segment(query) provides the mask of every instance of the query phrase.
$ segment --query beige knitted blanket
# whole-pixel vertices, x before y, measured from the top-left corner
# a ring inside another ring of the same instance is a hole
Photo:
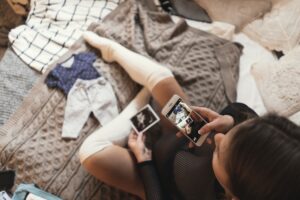
[[[174,24],[168,15],[147,11],[140,3],[133,0],[129,0],[122,4],[106,18],[104,24],[91,26],[91,29],[97,33],[114,39],[131,49],[145,55],[153,58],[169,67],[175,75],[194,105],[203,105],[219,111],[231,101],[235,101],[235,87],[237,79],[239,58],[241,51],[236,45],[213,35],[191,28],[183,21]],[[81,166],[77,155],[79,147],[85,138],[100,125],[91,117],[84,127],[78,139],[74,140],[65,140],[61,138],[61,132],[64,116],[64,110],[66,102],[66,98],[59,90],[47,88],[44,82],[47,72],[35,85],[20,107],[4,126],[0,127],[0,170],[6,168],[15,169],[17,173],[16,184],[23,182],[34,183],[43,189],[59,196],[64,199],[78,199],[82,200],[95,199],[128,199],[133,197],[108,187],[87,174]],[[96,62],[95,66],[112,85],[115,91],[121,109],[125,107],[138,91],[140,87],[130,79],[117,63],[109,64],[105,63],[99,58]],[[60,63],[72,53],[82,51],[87,47],[80,40],[67,55],[60,59]]]

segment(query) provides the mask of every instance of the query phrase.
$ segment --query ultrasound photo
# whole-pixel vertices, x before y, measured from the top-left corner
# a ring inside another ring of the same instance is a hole
[[[148,103],[146,106],[142,108],[139,112],[130,119],[133,127],[136,132],[138,133],[142,133],[144,132],[150,128],[159,121],[159,118],[155,112]]]

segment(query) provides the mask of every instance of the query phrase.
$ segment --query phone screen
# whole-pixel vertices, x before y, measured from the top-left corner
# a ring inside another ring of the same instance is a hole
[[[199,129],[206,124],[206,121],[197,113],[190,108],[180,99],[178,99],[178,100],[170,110],[167,114],[166,116],[172,123],[176,125],[179,130],[181,131],[194,142],[196,143],[200,137],[201,136],[198,132]]]

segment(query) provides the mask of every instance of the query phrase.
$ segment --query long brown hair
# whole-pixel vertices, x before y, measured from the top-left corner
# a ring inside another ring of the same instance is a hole
[[[229,146],[228,157],[226,164],[226,170],[229,175],[230,184],[230,191],[241,200],[300,200],[300,127],[283,117],[282,117],[273,114],[254,119],[241,125],[233,136]]]

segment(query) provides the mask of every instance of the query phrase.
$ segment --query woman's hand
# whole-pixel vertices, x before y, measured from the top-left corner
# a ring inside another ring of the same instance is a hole
[[[90,31],[86,31],[85,33],[84,31],[83,37],[90,45],[100,50],[102,55],[103,59],[108,62],[112,62],[115,61],[114,56],[114,54],[117,48],[121,47],[121,45],[114,41],[100,36]]]
[[[150,150],[146,147],[144,142],[145,138],[144,134],[143,133],[139,134],[135,133],[136,132],[131,132],[129,136],[128,143],[128,145],[131,150],[134,154],[136,158],[138,163],[144,162],[145,161],[152,160],[152,154],[151,150]]]
[[[202,135],[207,134],[213,131],[221,133],[225,133],[227,132],[233,127],[234,123],[234,119],[229,115],[221,115],[207,108],[203,107],[192,107],[193,111],[197,112],[198,113],[209,122],[199,129],[198,132],[198,133]],[[179,137],[183,136],[184,135],[180,132],[179,131],[176,135]],[[191,147],[195,146],[191,141],[189,144],[189,147]],[[208,143],[211,143],[211,141],[208,141]]]
[[[199,134],[203,135],[204,134],[211,133],[209,132],[213,131],[221,133],[225,133],[229,131],[234,125],[234,119],[229,115],[221,115],[216,112],[215,112],[210,109],[203,107],[193,107],[193,110],[200,114],[203,117],[208,120],[208,123],[202,127],[199,131]]]

